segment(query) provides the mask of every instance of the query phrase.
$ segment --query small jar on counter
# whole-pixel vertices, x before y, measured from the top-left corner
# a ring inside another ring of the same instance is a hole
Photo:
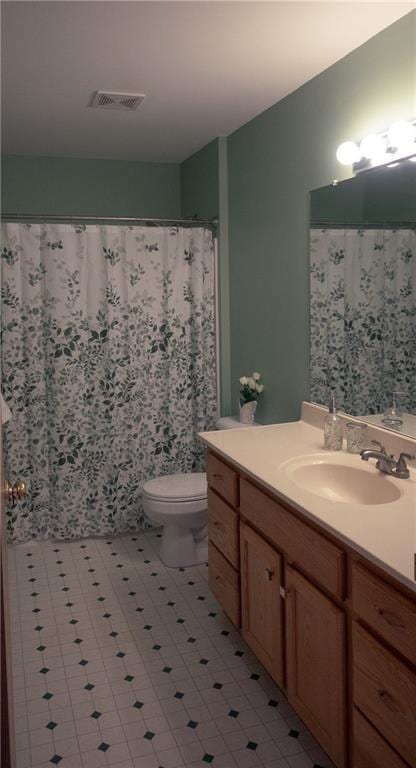
[[[359,454],[366,446],[367,442],[367,433],[368,431],[367,424],[360,422],[347,422],[345,426],[347,445],[347,452],[355,454]]]

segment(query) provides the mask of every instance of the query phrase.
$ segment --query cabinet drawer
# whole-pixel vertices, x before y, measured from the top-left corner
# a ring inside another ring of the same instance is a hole
[[[210,589],[222,607],[224,611],[236,626],[240,627],[240,603],[239,574],[220,553],[213,544],[209,541],[209,552],[208,556],[209,572],[209,583]]]
[[[405,764],[395,752],[391,748],[378,732],[372,727],[356,708],[354,708],[353,717],[353,768],[406,768]]]
[[[213,453],[209,452],[207,458],[207,477],[208,485],[218,493],[234,507],[238,506],[238,474],[230,467],[214,455]]]
[[[215,545],[220,552],[227,558],[237,570],[239,567],[238,524],[238,514],[213,491],[209,488],[208,495],[208,516],[209,538]]]
[[[354,621],[353,626],[353,695],[354,703],[386,738],[412,768],[416,768],[416,674],[400,661],[359,625]]]
[[[284,551],[290,561],[313,576],[319,583],[335,595],[342,599],[344,595],[344,582],[345,556],[342,550],[299,519],[291,512],[269,497],[249,482],[242,480],[240,484],[240,511],[242,515],[264,534],[280,549]]]
[[[399,592],[358,563],[354,563],[352,573],[353,599],[353,609],[365,622],[371,626],[400,652],[416,665],[416,602],[414,603]]]

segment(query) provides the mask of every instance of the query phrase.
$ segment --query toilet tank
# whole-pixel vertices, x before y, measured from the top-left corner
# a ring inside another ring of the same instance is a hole
[[[261,425],[255,422],[250,424],[242,423],[236,419],[232,417],[221,417],[216,421],[216,426],[218,430],[245,428],[260,426]]]

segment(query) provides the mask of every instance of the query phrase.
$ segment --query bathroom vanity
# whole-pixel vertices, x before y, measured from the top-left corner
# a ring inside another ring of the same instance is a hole
[[[338,768],[416,768],[416,462],[409,462],[410,478],[406,480],[389,479],[357,456],[342,452],[331,455],[323,450],[323,430],[313,425],[313,406],[307,406],[311,421],[201,435],[208,448],[207,462],[209,521],[209,586],[229,618],[241,632],[245,641],[285,693],[289,701]]]

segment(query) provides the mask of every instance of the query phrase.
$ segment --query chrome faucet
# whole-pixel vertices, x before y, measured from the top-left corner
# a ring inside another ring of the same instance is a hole
[[[367,461],[371,458],[377,459],[376,469],[399,479],[409,479],[410,473],[406,463],[406,459],[412,460],[416,458],[415,456],[407,453],[400,453],[398,460],[392,455],[387,454],[383,445],[377,441],[373,440],[372,444],[377,445],[379,449],[363,449],[360,454],[362,460]]]

